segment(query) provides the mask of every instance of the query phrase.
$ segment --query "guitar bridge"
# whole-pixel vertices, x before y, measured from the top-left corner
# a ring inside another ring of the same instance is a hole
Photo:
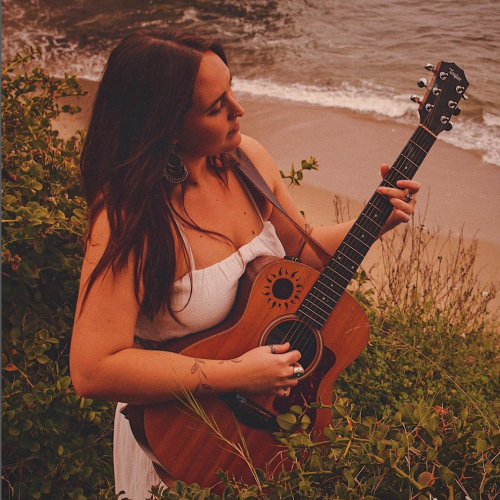
[[[219,399],[226,403],[238,420],[250,428],[259,429],[275,432],[279,431],[279,427],[277,423],[275,415],[253,401],[236,392],[231,392],[222,394]]]

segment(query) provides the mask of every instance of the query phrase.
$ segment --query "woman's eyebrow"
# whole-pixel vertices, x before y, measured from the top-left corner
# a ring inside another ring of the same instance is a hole
[[[218,98],[213,101],[205,111],[205,113],[209,112],[218,102],[224,98],[227,92],[225,90]],[[229,83],[229,87],[231,87],[233,77],[231,73],[230,75]]]

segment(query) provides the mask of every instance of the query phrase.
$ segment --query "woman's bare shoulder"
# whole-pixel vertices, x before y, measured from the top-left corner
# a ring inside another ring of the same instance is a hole
[[[251,136],[242,135],[242,140],[240,146],[257,168],[268,184],[269,185],[274,187],[278,181],[281,183],[281,177],[275,162],[269,152],[256,140],[250,137]]]
[[[85,255],[85,259],[95,263],[97,261],[101,258],[107,246],[110,236],[110,226],[107,212],[104,208],[96,217],[88,234]]]

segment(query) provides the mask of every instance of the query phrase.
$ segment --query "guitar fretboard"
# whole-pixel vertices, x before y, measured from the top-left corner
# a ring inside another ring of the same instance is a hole
[[[382,228],[392,212],[393,207],[386,197],[375,192],[359,216],[318,279],[298,309],[297,314],[307,322],[318,328],[323,326],[369,250],[379,235]],[[412,179],[435,141],[437,137],[420,124],[379,186],[396,187],[399,180]]]

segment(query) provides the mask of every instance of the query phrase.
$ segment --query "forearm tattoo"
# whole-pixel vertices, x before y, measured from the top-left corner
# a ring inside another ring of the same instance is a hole
[[[194,358],[194,363],[191,369],[191,374],[198,377],[198,381],[197,386],[194,392],[197,393],[202,389],[207,390],[212,390],[211,384],[205,383],[208,381],[208,377],[204,370],[205,361],[201,359]],[[229,360],[220,360],[218,364],[223,364],[228,362],[233,363],[241,363],[241,359],[233,359]]]
[[[196,388],[194,392],[196,393],[202,389],[206,390],[210,390],[213,388],[208,384],[203,381],[209,379],[203,369],[203,365],[205,365],[205,361],[201,359],[194,358],[194,363],[191,369],[191,375],[198,375],[198,383]]]

